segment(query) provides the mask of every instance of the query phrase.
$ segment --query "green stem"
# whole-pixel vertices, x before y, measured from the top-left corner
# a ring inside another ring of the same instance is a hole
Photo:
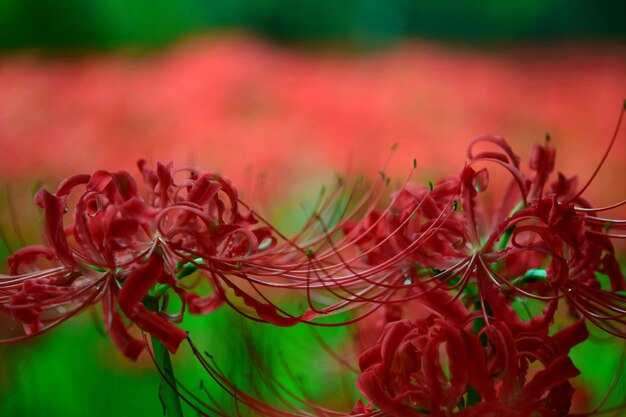
[[[158,339],[151,335],[152,346],[155,359],[160,370],[161,378],[159,386],[159,398],[163,407],[164,416],[171,417],[183,417],[183,413],[179,395],[176,389],[176,382],[173,368],[169,352],[165,346]],[[159,310],[159,303],[157,298],[150,297],[143,301],[147,307],[152,310],[158,312]]]
[[[159,388],[159,395],[162,405],[163,405],[164,415],[168,417],[183,417],[183,413],[178,393],[174,388],[176,385],[173,368],[171,361],[169,352],[165,346],[157,339],[151,335],[152,346],[157,363],[162,372]]]
[[[156,338],[151,335],[152,344],[154,355],[161,373],[161,379],[159,387],[159,397],[163,407],[164,415],[168,417],[183,417],[183,413],[179,395],[176,389],[176,382],[169,352],[165,346]],[[160,312],[159,299],[169,290],[170,286],[165,284],[157,284],[144,299],[144,303],[148,309],[156,312]],[[179,280],[191,274],[197,270],[197,266],[192,263],[176,265],[180,270],[176,275]],[[196,263],[202,263],[202,259],[196,259]]]

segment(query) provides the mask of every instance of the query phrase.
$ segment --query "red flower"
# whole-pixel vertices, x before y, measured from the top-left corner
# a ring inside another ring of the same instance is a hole
[[[595,209],[579,195],[586,187],[579,190],[575,179],[568,180],[562,175],[548,187],[549,175],[554,167],[555,151],[551,147],[534,146],[531,166],[536,175],[526,180],[511,161],[503,162],[513,174],[515,184],[506,195],[520,195],[522,205],[500,220],[476,254],[476,261],[469,266],[474,268],[481,297],[491,306],[495,317],[513,324],[511,310],[504,314],[506,304],[497,300],[498,293],[533,298],[547,302],[549,306],[542,323],[548,324],[558,299],[563,297],[567,298],[573,308],[574,316],[582,315],[609,333],[626,338],[626,297],[618,292],[626,289],[626,282],[617,262],[611,238],[624,236],[610,232],[611,229],[623,230],[623,221],[600,218],[595,214],[602,209]],[[470,172],[462,188],[470,196],[464,206],[475,207],[474,199],[476,194],[471,184],[476,175]],[[543,276],[527,279],[527,274],[538,268],[542,271]],[[505,213],[512,205],[504,200],[498,213]],[[599,279],[599,274],[606,275],[609,285],[603,288]],[[468,210],[468,224],[479,224]],[[494,160],[505,161],[504,155],[490,157]],[[484,156],[475,156],[474,161],[491,159]],[[529,201],[524,204],[524,195]]]
[[[377,344],[365,351],[359,358],[361,372],[356,385],[362,393],[388,416],[398,417],[445,416],[529,416],[535,414],[545,416],[567,416],[573,392],[569,379],[579,374],[567,355],[570,348],[588,337],[584,325],[580,322],[551,337],[528,333],[515,334],[502,322],[484,329],[487,345],[483,346],[478,335],[473,334],[468,328],[442,316],[432,315],[426,319],[413,322],[406,320],[394,322],[387,325]]]
[[[362,256],[348,268],[358,280],[376,286],[378,290],[369,290],[367,301],[385,304],[423,297],[438,288],[456,292],[457,296],[481,309],[486,319],[506,322],[513,329],[546,332],[551,323],[560,298],[568,298],[575,318],[582,315],[611,334],[626,338],[626,297],[619,292],[626,289],[626,281],[618,265],[611,239],[625,237],[618,232],[625,229],[623,221],[599,217],[596,210],[579,195],[587,186],[578,189],[576,178],[568,179],[560,174],[555,182],[549,183],[555,164],[556,153],[553,147],[536,145],[532,151],[529,175],[522,171],[519,158],[502,138],[488,135],[471,142],[468,153],[469,160],[457,178],[445,178],[429,188],[409,183],[392,196],[392,200],[385,210],[369,212],[363,220],[346,223],[343,228],[346,241],[359,248]],[[488,168],[474,169],[477,164],[497,164],[510,174],[510,186],[491,200],[492,208],[486,208],[478,196],[489,192],[489,172]],[[544,311],[526,324],[509,305],[519,296],[539,300],[546,304]],[[477,152],[473,149],[486,144],[496,149]],[[607,275],[608,287],[601,284],[597,274]],[[360,302],[359,297],[352,297],[353,302]]]
[[[148,310],[144,304],[148,297],[160,297],[170,287],[182,301],[181,315],[186,307],[194,314],[208,313],[224,303],[223,289],[213,281],[224,271],[235,270],[237,261],[261,251],[260,244],[267,250],[275,243],[268,227],[254,227],[256,221],[249,211],[240,211],[236,190],[228,180],[218,174],[191,169],[184,170],[189,175],[176,184],[172,165],[158,164],[156,171],[148,170],[142,160],[139,165],[145,181],[146,197],[142,197],[135,181],[127,172],[98,171],[91,175],[76,175],[63,182],[54,194],[42,189],[36,196],[37,203],[42,207],[45,221],[45,235],[50,247],[30,247],[17,252],[10,258],[11,274],[0,279],[0,308],[10,311],[15,319],[23,324],[27,336],[40,333],[72,316],[87,305],[101,301],[105,326],[113,340],[126,356],[135,359],[144,345],[129,333],[122,316],[161,341],[173,352],[188,335],[168,321],[169,316]],[[214,288],[213,293],[203,297],[193,292],[180,281],[199,267],[206,271]],[[38,268],[38,260],[41,256],[53,263],[52,267]],[[68,224],[63,224],[68,212],[72,219]],[[77,195],[73,195],[78,188],[83,188]],[[65,205],[73,203],[69,211]]]

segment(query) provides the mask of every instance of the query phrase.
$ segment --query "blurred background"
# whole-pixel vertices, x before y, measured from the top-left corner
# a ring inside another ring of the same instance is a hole
[[[0,5],[0,262],[21,244],[41,242],[39,214],[32,202],[32,191],[42,185],[53,188],[67,175],[99,169],[124,169],[134,172],[137,159],[191,163],[223,172],[237,183],[245,200],[266,209],[284,229],[294,229],[300,203],[312,197],[336,172],[360,174],[373,178],[385,165],[394,143],[400,144],[386,169],[394,178],[404,178],[417,159],[416,181],[426,181],[457,172],[464,162],[467,142],[481,133],[501,133],[526,161],[532,143],[542,143],[548,131],[557,150],[557,170],[588,179],[608,145],[626,94],[626,2],[559,0],[444,2],[413,1],[159,0],[1,0]],[[129,364],[99,332],[95,310],[29,343],[0,347],[0,416],[159,415],[158,378],[148,358]],[[357,397],[351,382],[355,377],[332,361],[308,329],[275,330],[246,324],[226,309],[184,324],[230,373],[257,368],[236,328],[241,328],[261,351],[266,365],[285,373],[276,356],[288,351],[289,366],[312,396],[345,411]],[[582,369],[580,405],[600,398],[610,383],[620,355],[616,347],[600,341],[587,343],[575,352],[575,363]],[[618,201],[625,197],[626,134],[623,130],[601,172],[586,196],[599,207]],[[207,377],[197,370],[189,353],[176,357],[181,374],[194,384]],[[324,335],[330,346],[348,357],[349,330],[335,329]],[[612,401],[624,400],[626,387],[622,377]],[[233,407],[232,401],[213,390],[225,407]],[[317,373],[307,372],[312,361],[320,365]],[[240,386],[254,383],[242,376]]]

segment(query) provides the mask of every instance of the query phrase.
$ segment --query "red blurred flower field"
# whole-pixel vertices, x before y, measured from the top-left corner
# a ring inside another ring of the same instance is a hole
[[[541,142],[549,130],[558,151],[559,170],[590,176],[608,143],[626,92],[626,55],[623,50],[593,47],[545,47],[529,49],[470,50],[416,43],[369,55],[355,55],[287,50],[243,38],[216,38],[185,43],[164,52],[148,54],[124,53],[66,58],[47,58],[24,53],[0,58],[0,182],[28,185],[41,178],[53,188],[57,180],[74,172],[124,168],[132,170],[137,159],[190,162],[225,172],[245,191],[260,173],[267,173],[264,189],[267,193],[308,181],[308,177],[334,171],[353,171],[372,176],[383,166],[393,142],[401,144],[392,171],[404,177],[416,157],[420,180],[456,172],[464,161],[467,142],[480,133],[501,133],[526,160],[532,142]],[[587,196],[598,205],[615,202],[626,194],[623,178],[626,155],[626,133],[622,132],[603,170]]]

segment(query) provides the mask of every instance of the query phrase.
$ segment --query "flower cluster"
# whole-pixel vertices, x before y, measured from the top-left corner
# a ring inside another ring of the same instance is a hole
[[[135,359],[143,349],[143,342],[132,336],[122,316],[159,340],[173,353],[188,334],[172,323],[180,320],[185,309],[194,314],[208,313],[224,303],[223,293],[216,286],[211,294],[201,296],[181,280],[199,268],[209,278],[234,266],[240,258],[261,252],[274,244],[268,228],[259,226],[249,210],[242,209],[238,204],[237,191],[227,178],[215,173],[188,168],[175,171],[172,164],[158,164],[156,170],[148,169],[142,160],[138,165],[142,175],[146,196],[142,197],[137,183],[128,172],[98,171],[90,175],[76,175],[63,182],[53,194],[43,189],[36,194],[36,202],[43,210],[47,246],[33,246],[20,249],[9,258],[10,274],[0,280],[0,307],[22,323],[25,333],[16,340],[40,333],[60,323],[90,304],[101,302],[105,327],[114,342],[126,356]],[[178,315],[160,311],[159,302],[168,289],[182,300],[182,309]],[[175,182],[175,175],[184,175],[183,181]]]
[[[378,342],[363,352],[359,359],[361,372],[356,385],[362,393],[389,416],[524,416],[536,415],[547,416],[567,416],[574,391],[569,379],[580,374],[567,354],[572,346],[585,340],[588,335],[584,323],[580,320],[552,336],[541,332],[515,331],[504,322],[497,322],[490,326],[477,327],[460,302],[448,300],[440,295],[439,299],[444,303],[456,303],[455,309],[458,315],[452,316],[435,313],[423,319],[394,321],[386,326]]]
[[[9,260],[11,274],[0,277],[0,309],[7,311],[22,325],[25,333],[8,339],[16,340],[43,332],[91,304],[101,303],[105,328],[126,357],[137,358],[144,345],[128,328],[135,325],[174,352],[188,334],[176,325],[185,311],[202,315],[226,303],[248,318],[281,326],[298,324],[347,325],[360,320],[359,328],[371,341],[358,347],[360,372],[355,385],[369,403],[358,402],[350,414],[366,416],[568,416],[574,391],[571,379],[580,374],[569,356],[570,349],[588,339],[588,323],[616,337],[626,338],[626,282],[612,240],[625,237],[626,221],[602,217],[601,213],[624,204],[595,209],[582,195],[594,177],[581,187],[576,177],[553,176],[556,152],[549,142],[532,148],[528,170],[504,139],[496,136],[481,136],[470,144],[466,163],[457,174],[426,185],[408,182],[391,194],[389,203],[382,203],[389,181],[360,193],[357,185],[350,190],[343,182],[316,206],[309,220],[297,235],[287,238],[239,199],[235,187],[222,175],[191,168],[175,170],[171,163],[151,170],[141,161],[142,187],[126,172],[98,171],[90,175],[77,175],[65,180],[53,194],[41,189],[35,200],[43,210],[47,246],[31,246],[18,251]],[[242,404],[265,416],[340,415],[302,400],[313,412],[282,412],[240,391],[208,361],[197,354],[206,370]],[[286,291],[298,297],[307,310],[290,314],[275,293]],[[175,314],[167,310],[167,297],[178,296],[183,308]],[[352,315],[332,323],[315,319],[346,312]],[[506,185],[490,184],[494,166],[501,170],[497,179],[508,178]],[[197,293],[198,275],[213,289],[207,294]],[[527,302],[536,308],[523,310]]]
[[[392,262],[395,272],[389,282],[402,297],[379,300],[386,305],[400,306],[401,310],[384,327],[378,341],[362,353],[359,359],[361,373],[356,383],[361,393],[388,416],[568,416],[573,393],[570,379],[580,374],[567,354],[571,348],[587,339],[586,321],[617,337],[626,338],[626,281],[617,260],[612,238],[624,238],[624,221],[600,217],[599,213],[614,207],[594,208],[580,196],[587,186],[579,187],[577,179],[559,175],[552,183],[548,180],[554,168],[556,151],[548,143],[532,148],[529,174],[520,168],[520,159],[502,138],[484,135],[470,144],[467,163],[457,177],[447,178],[429,187],[408,184],[395,194],[386,211],[370,213],[367,218],[349,227],[367,232],[358,242],[366,264],[378,265]],[[488,189],[490,170],[474,168],[489,163],[499,165],[509,173],[511,181],[496,204],[481,204],[478,197]],[[415,302],[432,312],[413,320],[401,319]],[[533,313],[518,308],[529,300],[544,307]],[[473,149],[486,143],[496,148],[475,153]]]

